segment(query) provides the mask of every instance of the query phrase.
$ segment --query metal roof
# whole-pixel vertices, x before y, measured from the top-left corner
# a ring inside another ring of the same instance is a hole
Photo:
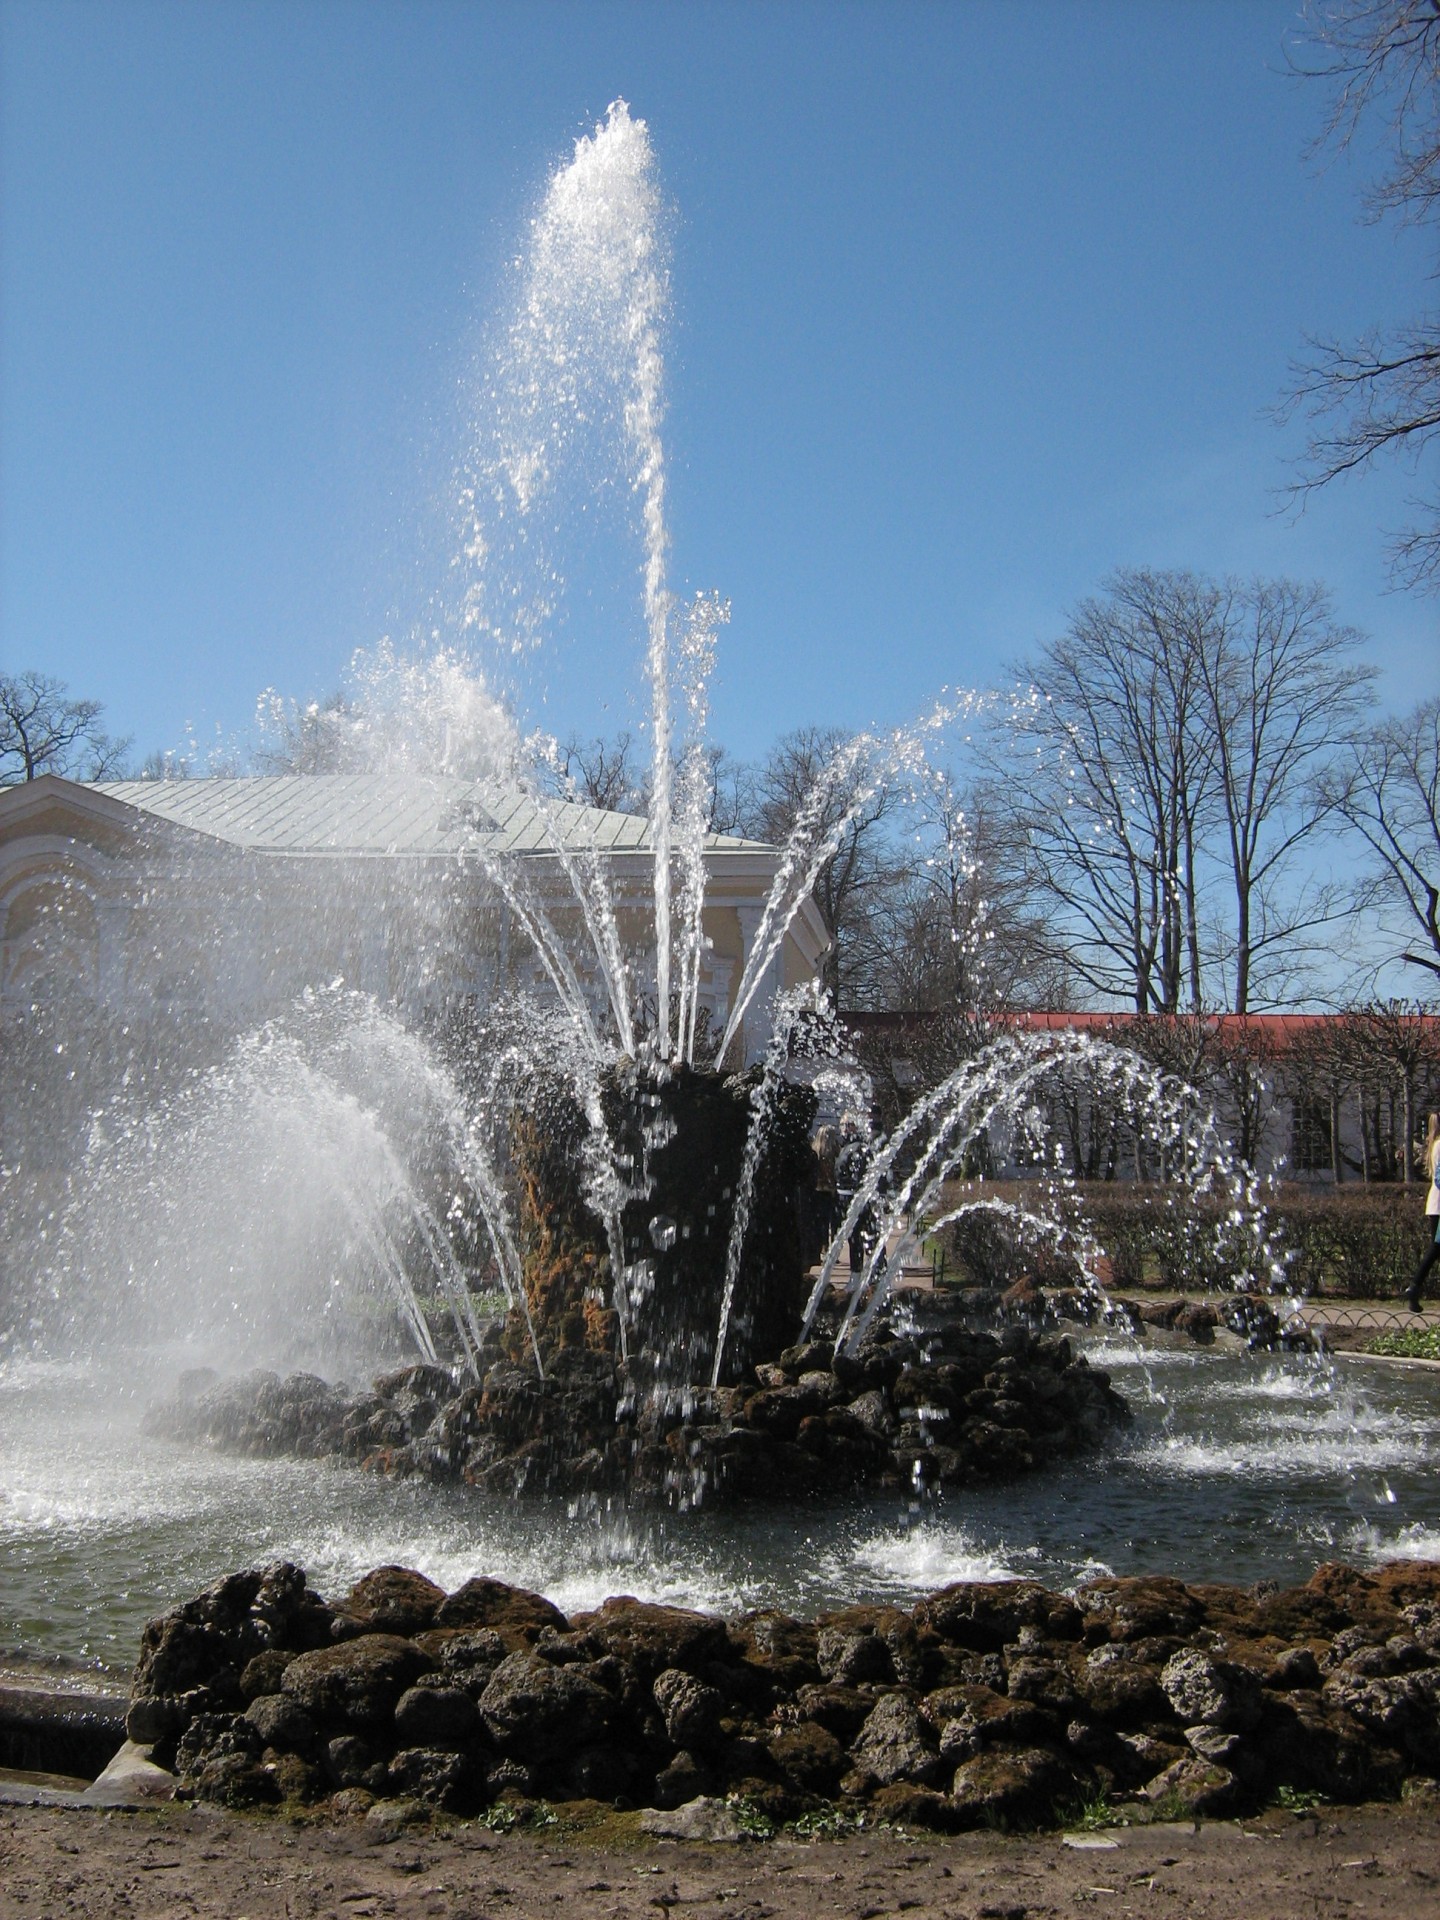
[[[611,854],[649,851],[649,825],[645,817],[569,804],[541,805],[514,789],[499,791],[483,783],[442,776],[340,774],[86,783],[94,791],[158,819],[235,847],[278,854],[419,857],[552,852],[558,840],[576,849],[591,845]],[[706,837],[706,850],[718,852],[770,852],[764,843],[714,833]]]

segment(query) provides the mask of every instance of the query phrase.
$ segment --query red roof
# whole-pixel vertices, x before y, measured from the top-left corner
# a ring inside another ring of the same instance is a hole
[[[995,1016],[997,1026],[1014,1031],[1066,1031],[1115,1032],[1137,1022],[1173,1018],[1183,1021],[1201,1020],[1210,1032],[1237,1035],[1252,1031],[1283,1044],[1353,1016],[1343,1013],[1268,1012],[1243,1014],[1225,1013],[1164,1015],[1156,1013],[1141,1015],[1131,1011],[1089,1011],[1039,1010],[1001,1013]],[[852,1011],[841,1015],[842,1022],[856,1033],[886,1032],[898,1035],[920,1031],[943,1014],[936,1011],[887,1011]],[[1427,1026],[1440,1027],[1440,1014],[1417,1013],[1409,1016]]]

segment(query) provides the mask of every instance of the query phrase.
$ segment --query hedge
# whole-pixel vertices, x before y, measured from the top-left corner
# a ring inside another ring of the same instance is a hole
[[[1359,1299],[1397,1298],[1403,1291],[1424,1252],[1424,1186],[1359,1185],[1315,1190],[1285,1188],[1271,1211],[1280,1226],[1291,1255],[1291,1273],[1298,1290]]]
[[[1188,1194],[1182,1186],[1117,1182],[1080,1185],[1066,1207],[1072,1220],[1084,1219],[1106,1256],[1101,1278],[1111,1290],[1157,1289],[1174,1292],[1232,1288],[1238,1276],[1257,1270],[1256,1247],[1248,1223],[1236,1223],[1229,1200]],[[1414,1271],[1424,1247],[1423,1187],[1355,1184],[1338,1189],[1285,1186],[1267,1200],[1268,1236],[1296,1291],[1360,1299],[1398,1298]],[[974,1283],[1005,1286],[1026,1272],[1044,1284],[1072,1284],[1079,1271],[1073,1253],[1059,1253],[1051,1242],[1000,1214],[978,1211],[955,1223],[942,1238],[946,1262]],[[1048,1205],[1034,1186],[1018,1182],[986,1184],[985,1194],[1046,1213]]]

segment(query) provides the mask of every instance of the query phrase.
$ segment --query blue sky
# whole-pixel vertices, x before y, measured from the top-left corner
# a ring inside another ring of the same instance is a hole
[[[1343,619],[1366,631],[1388,703],[1406,706],[1436,682],[1435,603],[1386,591],[1383,532],[1400,521],[1415,477],[1397,468],[1331,491],[1299,518],[1276,511],[1299,432],[1268,417],[1306,333],[1349,335],[1422,307],[1429,264],[1418,235],[1362,224],[1358,166],[1305,162],[1324,97],[1284,71],[1298,0],[1188,0],[1188,4],[666,4],[288,0],[284,5],[2,0],[0,26],[0,667],[41,667],[98,699],[140,751],[244,729],[263,686],[310,698],[334,688],[353,649],[424,627],[445,561],[462,383],[546,175],[620,95],[648,122],[675,215],[668,435],[674,582],[730,596],[712,733],[742,755],[807,721],[856,726],[913,714],[940,685],[992,685],[1119,564],[1323,578]],[[582,629],[530,684],[531,713],[561,732],[630,722],[640,634]]]

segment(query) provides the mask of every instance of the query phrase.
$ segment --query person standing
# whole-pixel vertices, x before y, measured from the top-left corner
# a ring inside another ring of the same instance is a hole
[[[1440,1257],[1440,1114],[1432,1112],[1428,1117],[1428,1124],[1422,1154],[1422,1164],[1429,1181],[1425,1213],[1431,1238],[1419,1267],[1406,1290],[1405,1297],[1411,1312],[1421,1312],[1421,1290],[1427,1276]]]

